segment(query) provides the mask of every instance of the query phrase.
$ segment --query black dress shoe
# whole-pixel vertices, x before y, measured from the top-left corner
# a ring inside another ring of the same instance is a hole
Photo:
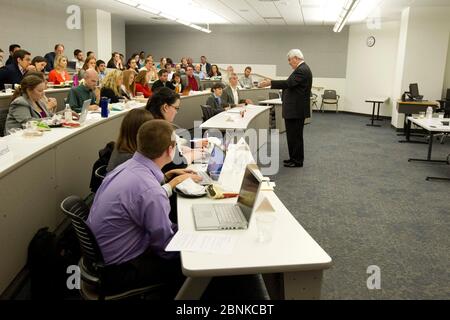
[[[293,161],[290,159],[286,160],[284,160],[283,163],[286,164],[290,163]]]
[[[303,167],[303,163],[289,162],[291,163],[288,163],[284,164],[284,167],[292,168]]]

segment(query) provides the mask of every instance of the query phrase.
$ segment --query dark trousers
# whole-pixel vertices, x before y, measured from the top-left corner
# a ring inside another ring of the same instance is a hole
[[[185,276],[182,274],[180,258],[168,260],[159,257],[149,251],[147,251],[140,256],[121,265],[117,265],[107,266],[104,271],[104,285],[105,293],[109,295],[127,291],[148,286],[155,284],[165,284],[165,288],[162,293],[166,298],[173,299],[185,280]]]
[[[285,119],[286,133],[289,152],[289,156],[292,161],[296,163],[302,164],[304,160],[304,148],[303,139],[304,119]]]

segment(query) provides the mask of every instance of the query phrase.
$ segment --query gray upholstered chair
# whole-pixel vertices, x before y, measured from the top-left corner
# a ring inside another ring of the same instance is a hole
[[[324,105],[336,105],[336,112],[338,112],[338,105],[340,97],[340,96],[336,94],[336,90],[325,90],[323,95],[322,96],[322,101],[320,109],[321,110],[324,112]]]

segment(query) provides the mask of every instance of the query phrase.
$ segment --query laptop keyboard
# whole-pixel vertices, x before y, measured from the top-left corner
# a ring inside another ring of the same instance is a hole
[[[200,183],[204,184],[207,183],[212,184],[213,182],[213,181],[206,172],[200,171],[198,171],[197,174],[202,177],[202,181]]]
[[[219,206],[215,205],[214,208],[218,218],[221,224],[224,223],[237,223],[241,222],[240,214],[239,213],[235,207],[227,206]]]

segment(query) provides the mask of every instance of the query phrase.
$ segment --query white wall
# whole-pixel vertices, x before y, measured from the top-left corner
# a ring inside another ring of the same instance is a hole
[[[89,15],[87,8],[81,7],[81,30],[69,30],[66,25],[66,21],[69,16],[66,12],[67,7],[72,3],[68,0],[64,1],[44,0],[35,1],[23,0],[0,0],[0,24],[1,28],[0,37],[0,47],[5,52],[5,56],[8,57],[8,48],[10,44],[17,43],[27,50],[31,52],[32,56],[43,55],[54,50],[55,43],[63,43],[65,46],[65,52],[69,59],[73,59],[73,50],[80,49],[86,52],[98,47],[97,37],[94,46],[85,45],[85,30],[90,24],[94,24],[95,20],[88,19],[88,25],[85,24],[85,15]],[[100,57],[109,60],[112,50],[116,50],[125,53],[125,21],[117,16],[111,15],[111,31],[106,34],[101,30],[103,36],[113,38],[109,41],[113,49],[105,48],[105,57]],[[102,15],[107,20],[109,13]],[[99,45],[104,47],[105,43]],[[104,42],[104,38],[100,41]],[[98,52],[95,53],[99,57]]]
[[[395,86],[398,91],[394,93],[394,97],[398,98],[402,93],[408,89],[409,83],[418,83],[420,93],[425,99],[432,100],[439,99],[442,94],[442,90],[444,83],[448,50],[450,27],[450,8],[446,7],[416,7],[409,9],[409,14],[402,15],[402,20],[408,19],[407,28],[402,27],[402,32],[406,29],[406,40],[404,51],[405,53],[403,62],[400,55],[397,64],[403,64],[403,75],[397,79],[401,79]],[[403,116],[398,115],[394,106],[392,124],[398,128],[403,127]],[[401,34],[400,38],[405,37],[405,35]]]
[[[17,43],[32,53],[33,56],[42,55],[54,50],[55,43],[64,43],[66,52],[70,59],[73,57],[73,51],[78,48],[83,49],[83,30],[69,30],[66,26],[66,20],[69,16],[66,12],[67,5],[53,0],[30,1],[18,0],[1,0],[0,9],[0,23],[1,27],[0,38],[0,46],[8,56],[8,48],[10,44]]]
[[[449,44],[447,56],[446,70],[445,77],[444,81],[443,92],[442,96],[445,97],[447,89],[450,89],[450,34],[449,36]]]
[[[125,54],[126,50],[125,29],[125,20],[115,15],[112,15],[111,20],[112,43],[112,51],[115,52],[119,52]],[[111,59],[109,55],[108,60]]]
[[[364,101],[369,98],[386,97],[392,97],[395,72],[400,26],[400,22],[390,22],[388,23],[383,23],[380,30],[369,30],[366,24],[353,25],[350,27],[347,72],[344,110],[357,113],[372,114],[372,105]],[[380,115],[387,116],[391,116],[393,101],[390,100],[380,107]],[[373,47],[368,47],[366,41],[369,36],[375,36],[376,42]]]

